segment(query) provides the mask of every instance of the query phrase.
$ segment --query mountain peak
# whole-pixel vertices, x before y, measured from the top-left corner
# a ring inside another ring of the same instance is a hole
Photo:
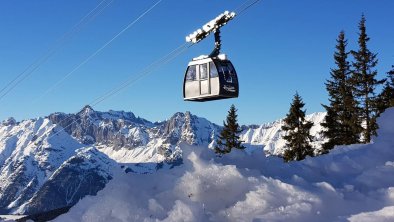
[[[85,105],[82,109],[81,111],[85,113],[88,113],[95,112],[93,108],[89,105]]]
[[[16,124],[16,120],[12,117],[10,117],[8,118],[2,122],[2,126],[3,125],[7,126],[14,125]]]
[[[90,105],[87,105],[83,107],[81,111],[77,113],[77,115],[84,119],[86,118],[93,119],[97,119],[99,114],[99,113],[94,110],[93,109]]]

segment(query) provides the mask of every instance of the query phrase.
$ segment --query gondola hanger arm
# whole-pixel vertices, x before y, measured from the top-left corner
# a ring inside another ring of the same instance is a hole
[[[201,28],[186,36],[186,42],[191,42],[195,44],[204,39],[208,36],[213,32],[214,33],[218,32],[221,27],[225,25],[236,16],[235,12],[224,11],[226,12],[222,13],[214,19],[207,23]]]

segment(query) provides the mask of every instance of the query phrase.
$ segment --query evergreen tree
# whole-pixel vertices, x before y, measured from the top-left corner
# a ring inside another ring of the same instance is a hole
[[[238,123],[237,118],[237,110],[234,105],[232,105],[229,111],[226,119],[223,123],[224,126],[222,131],[221,132],[217,141],[216,140],[217,144],[215,148],[215,152],[221,154],[225,154],[231,152],[232,148],[243,149],[245,148],[241,143],[239,135],[242,131]]]
[[[286,131],[286,135],[283,137],[286,141],[286,149],[283,157],[286,162],[294,160],[302,160],[308,155],[313,157],[313,150],[311,145],[312,137],[310,134],[310,130],[313,125],[313,122],[307,121],[305,119],[305,110],[302,110],[305,104],[303,102],[301,97],[296,93],[290,107],[289,112],[284,120],[284,125],[282,126],[282,130]]]
[[[353,95],[353,86],[350,80],[351,76],[350,66],[347,60],[349,52],[346,51],[347,41],[345,38],[345,33],[341,31],[337,40],[336,51],[334,54],[335,63],[337,67],[335,69],[331,69],[331,79],[325,83],[327,92],[328,92],[330,105],[323,105],[327,112],[324,122],[320,124],[326,129],[321,132],[328,140],[323,146],[323,152],[326,153],[336,145],[359,143],[359,135],[362,129],[360,121],[358,119],[358,107]]]
[[[387,73],[387,77],[386,82],[382,91],[378,98],[378,105],[379,113],[381,113],[386,109],[390,107],[394,107],[394,66],[392,66],[392,70],[388,72]]]
[[[328,153],[335,145],[339,145],[339,143],[336,139],[342,136],[338,133],[338,132],[340,128],[340,123],[338,122],[338,118],[337,114],[334,110],[334,108],[329,106],[323,105],[324,109],[325,108],[327,113],[324,120],[321,124],[321,125],[326,129],[321,132],[328,141],[323,144],[322,147],[322,153]]]
[[[378,127],[376,123],[376,118],[378,111],[377,104],[377,97],[375,94],[375,88],[380,85],[384,83],[384,80],[377,80],[376,78],[377,72],[375,68],[378,62],[377,57],[376,59],[377,54],[372,53],[367,47],[367,42],[371,39],[367,36],[365,24],[366,20],[363,14],[361,20],[359,24],[359,36],[358,43],[359,47],[358,51],[352,51],[355,60],[352,64],[353,70],[352,80],[355,87],[354,92],[358,100],[360,108],[359,116],[363,122],[364,127],[363,132],[363,142],[367,143],[370,142],[372,135],[376,135],[376,130]]]

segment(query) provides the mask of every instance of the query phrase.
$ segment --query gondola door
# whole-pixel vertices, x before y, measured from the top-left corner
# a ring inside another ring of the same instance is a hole
[[[200,64],[199,67],[199,73],[200,91],[200,95],[205,95],[210,94],[210,79],[208,67],[208,63],[204,63],[206,64]]]

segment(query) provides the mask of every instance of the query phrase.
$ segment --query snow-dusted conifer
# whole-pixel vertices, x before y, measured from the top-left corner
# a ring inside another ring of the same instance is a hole
[[[215,152],[221,154],[225,154],[231,152],[232,148],[243,149],[245,148],[241,143],[239,135],[242,131],[238,123],[237,118],[237,110],[233,104],[228,112],[228,114],[226,120],[223,124],[224,126],[223,130],[221,131],[215,148]]]
[[[306,156],[313,156],[313,149],[310,143],[313,139],[310,134],[310,130],[313,125],[313,122],[307,121],[305,119],[305,110],[301,110],[305,105],[302,100],[298,93],[296,93],[290,107],[289,112],[284,120],[284,125],[282,126],[282,130],[286,131],[286,135],[282,137],[286,140],[286,149],[283,157],[286,162],[297,160],[297,161],[305,159]]]
[[[325,143],[324,143],[322,148],[324,153],[326,153],[336,145],[353,144],[358,143],[359,141],[360,134],[362,130],[361,124],[357,114],[358,112],[358,107],[353,95],[353,86],[351,80],[351,74],[349,62],[347,60],[349,52],[346,51],[347,41],[345,38],[345,33],[341,31],[337,40],[336,50],[334,54],[334,57],[336,68],[331,69],[331,78],[325,83],[327,91],[329,95],[329,105],[323,105],[327,112],[324,122],[321,125],[325,128],[322,132],[325,137],[329,140]]]
[[[359,47],[358,51],[352,51],[355,60],[352,64],[353,68],[353,72],[352,79],[354,81],[355,91],[354,90],[355,95],[358,100],[360,108],[360,112],[359,115],[364,125],[363,134],[363,142],[367,143],[370,142],[372,135],[376,135],[376,130],[378,127],[376,121],[376,117],[378,113],[377,101],[377,97],[375,93],[375,88],[384,83],[384,80],[377,80],[376,78],[377,72],[375,68],[378,62],[377,58],[377,54],[371,52],[367,47],[367,43],[370,39],[366,32],[366,28],[365,24],[366,20],[364,15],[362,15],[361,20],[359,24],[359,36],[358,43]]]
[[[392,66],[392,71],[391,69],[388,73],[387,71],[387,77],[386,82],[382,91],[379,95],[378,98],[378,105],[379,113],[381,113],[386,109],[390,107],[394,107],[394,66]]]

